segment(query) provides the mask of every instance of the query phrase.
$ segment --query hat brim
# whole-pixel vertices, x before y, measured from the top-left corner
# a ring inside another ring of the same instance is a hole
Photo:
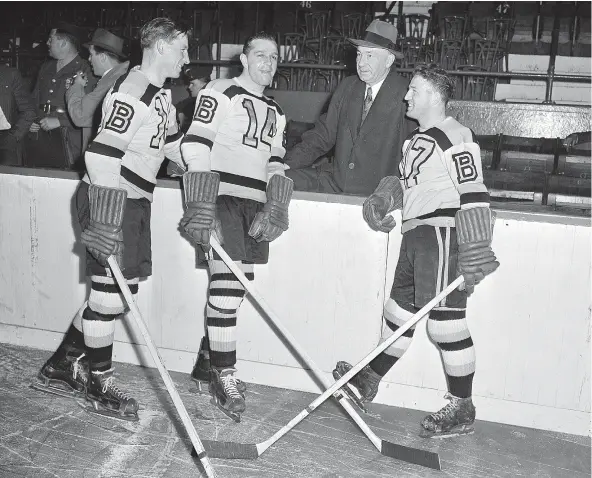
[[[404,57],[403,53],[397,50],[385,47],[372,42],[366,40],[362,40],[358,39],[348,38],[347,41],[355,46],[361,46],[373,48],[378,48],[386,50],[394,54],[396,59],[403,59]]]
[[[123,54],[122,52],[116,51],[111,47],[108,45],[103,44],[91,41],[91,42],[84,43],[83,46],[88,49],[89,46],[94,45],[92,46],[97,46],[119,57],[120,59],[125,60],[128,58],[127,55]]]

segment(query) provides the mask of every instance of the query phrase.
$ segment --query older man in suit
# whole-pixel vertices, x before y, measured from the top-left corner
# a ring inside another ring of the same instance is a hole
[[[295,190],[362,195],[366,196],[373,192],[384,175],[396,175],[403,143],[407,135],[416,127],[415,123],[405,119],[406,106],[403,100],[407,90],[408,81],[395,73],[394,60],[403,56],[396,48],[397,26],[375,19],[368,27],[362,39],[349,39],[357,48],[357,58],[356,63],[358,76],[351,76],[342,81],[333,95],[327,113],[321,116],[314,128],[303,134],[302,141],[286,154],[286,162],[290,169],[285,174],[294,181]],[[335,147],[335,156],[331,171],[312,167],[313,163]]]
[[[66,99],[68,112],[74,124],[83,129],[82,144],[82,151],[84,152],[90,140],[97,132],[101,119],[101,106],[104,98],[109,90],[119,78],[127,73],[129,68],[129,61],[123,51],[124,40],[105,29],[99,28],[94,32],[91,41],[83,45],[89,50],[89,59],[94,75],[100,78],[94,89],[90,92],[86,93],[85,89],[89,80],[83,71],[79,71],[71,87],[66,92]],[[75,166],[78,170],[85,168],[82,160]]]
[[[0,65],[0,164],[18,165],[22,164],[22,142],[36,116],[36,109],[34,101],[28,91],[24,88],[22,78],[18,69],[4,65]]]

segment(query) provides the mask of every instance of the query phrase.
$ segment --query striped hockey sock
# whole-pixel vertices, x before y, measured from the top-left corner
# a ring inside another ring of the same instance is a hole
[[[440,349],[449,387],[449,392],[456,397],[465,398],[472,396],[472,386],[476,362],[475,350],[465,316],[466,310],[436,309],[431,311],[427,326],[427,330],[430,336]]]
[[[101,276],[91,276],[91,291],[87,306],[82,315],[82,321],[85,343],[87,347],[91,371],[106,371],[112,367],[112,354],[115,326],[115,319],[125,311],[125,307],[119,287],[115,283],[113,278]],[[137,295],[139,278],[127,280],[132,294]]]
[[[221,260],[209,260],[210,273],[209,294],[206,310],[206,322],[210,347],[210,360],[211,366],[220,368],[233,367],[236,362],[236,334],[237,312],[244,298],[245,291],[242,285],[234,275]],[[254,267],[252,263],[246,263],[237,261],[237,265],[250,281],[254,279]]]
[[[379,375],[384,376],[403,355],[411,343],[415,329],[415,325],[407,331],[389,347],[370,362],[370,367]],[[383,314],[384,318],[383,326],[380,343],[385,341],[412,317],[417,310],[415,307],[408,305],[404,308],[399,305],[390,297],[385,305]],[[412,312],[405,309],[412,309]]]

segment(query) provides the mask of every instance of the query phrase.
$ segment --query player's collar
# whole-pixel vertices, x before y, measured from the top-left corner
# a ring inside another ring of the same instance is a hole
[[[258,92],[251,89],[246,86],[240,81],[239,77],[236,77],[232,79],[242,88],[246,90],[250,93],[257,96],[262,97],[264,96],[263,92]]]

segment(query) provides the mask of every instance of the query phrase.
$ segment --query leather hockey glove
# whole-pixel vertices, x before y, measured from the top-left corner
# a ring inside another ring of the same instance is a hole
[[[402,208],[403,200],[403,191],[400,184],[400,180],[395,176],[387,176],[382,179],[376,189],[365,201],[363,205],[363,217],[368,224],[373,230],[388,233],[395,227],[396,223],[392,216],[387,216],[389,212]]]
[[[493,228],[495,217],[489,207],[478,207],[469,209],[460,209],[455,216],[458,245],[458,270],[465,278],[465,288],[469,296],[474,291],[474,287],[482,281],[485,277],[493,272],[500,266],[491,247]]]
[[[212,232],[216,233],[219,242],[222,244],[223,240],[221,225],[216,213],[216,201],[218,194],[220,179],[219,173],[209,172],[188,172],[183,175],[183,179],[186,207],[183,217],[180,223],[181,229],[197,243],[209,249],[210,243],[210,236]]]
[[[270,242],[278,238],[282,233],[288,229],[289,223],[288,209],[293,190],[293,181],[285,176],[275,174],[270,179],[267,186],[267,201],[263,207],[263,210],[257,213],[249,230],[249,235],[254,238],[257,242],[266,241]]]
[[[91,184],[89,188],[90,218],[89,222],[81,236],[81,240],[88,250],[103,267],[108,267],[107,260],[112,254],[123,270],[123,253],[124,247],[123,240],[122,223],[126,205],[127,193],[124,189],[104,187]]]

